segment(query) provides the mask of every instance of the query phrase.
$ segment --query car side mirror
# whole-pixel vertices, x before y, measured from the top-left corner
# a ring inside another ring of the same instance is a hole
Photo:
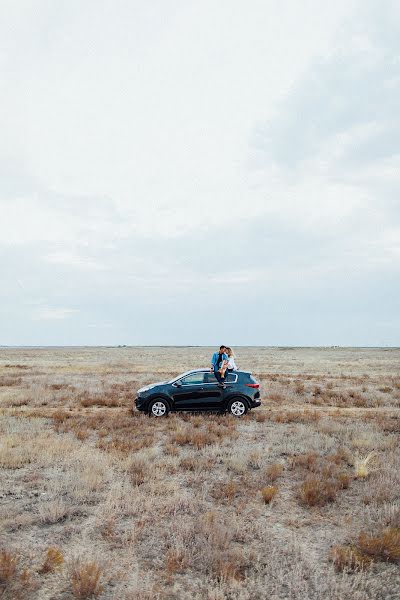
[[[176,381],[174,385],[177,387],[182,387],[182,383],[180,381]]]

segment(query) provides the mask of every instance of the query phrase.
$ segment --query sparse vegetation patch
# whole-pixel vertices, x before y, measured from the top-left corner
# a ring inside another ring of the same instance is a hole
[[[398,376],[399,351],[390,350],[242,348],[239,353],[241,367],[252,370],[261,384],[262,407],[238,420],[227,415],[181,413],[159,420],[131,410],[138,388],[206,363],[210,355],[205,349],[89,348],[85,349],[0,349],[0,597],[5,600],[34,600],[42,598],[94,598],[116,600],[170,600],[181,597],[196,600],[247,600],[255,598],[387,600],[399,596],[398,570],[400,563],[400,458],[398,440],[400,429],[400,380]]]

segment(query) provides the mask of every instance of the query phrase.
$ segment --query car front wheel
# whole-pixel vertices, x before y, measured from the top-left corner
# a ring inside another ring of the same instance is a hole
[[[228,408],[228,412],[234,416],[236,417],[240,417],[247,413],[248,407],[247,409],[247,405],[243,400],[239,399],[234,399],[229,403]]]
[[[164,400],[160,399],[155,399],[151,404],[149,410],[149,416],[160,417],[164,417],[168,415],[169,409],[168,405],[167,404]]]

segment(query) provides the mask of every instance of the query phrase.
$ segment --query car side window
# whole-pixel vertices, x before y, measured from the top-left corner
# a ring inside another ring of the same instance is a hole
[[[192,385],[203,384],[204,382],[204,373],[200,372],[202,373],[193,373],[189,375],[188,375],[182,379],[180,381],[182,385]]]
[[[228,373],[226,381],[229,383],[235,383],[237,380],[237,374],[233,373]]]
[[[212,372],[207,372],[209,373],[204,373],[204,383],[210,384],[213,383],[217,384],[217,380],[214,373]]]

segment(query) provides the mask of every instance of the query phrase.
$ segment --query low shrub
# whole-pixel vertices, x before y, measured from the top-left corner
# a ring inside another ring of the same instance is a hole
[[[2,376],[4,377],[0,377],[0,387],[10,387],[17,386],[21,385],[22,381],[22,377],[12,376]]]
[[[238,491],[238,487],[236,482],[232,480],[228,482],[215,485],[212,492],[213,497],[218,500],[224,500],[230,502],[234,499]]]
[[[172,436],[172,441],[176,444],[181,446],[185,445],[189,445],[193,446],[198,449],[200,449],[208,445],[212,445],[218,442],[222,434],[217,434],[212,431],[207,431],[198,429],[190,428],[182,429],[175,432]]]
[[[18,562],[18,558],[16,554],[6,551],[2,551],[0,554],[0,585],[5,585],[11,581],[15,577]]]
[[[251,452],[248,458],[248,464],[251,468],[256,470],[260,469],[262,461],[262,457],[260,452],[258,451],[254,451],[252,452]]]
[[[268,400],[273,402],[280,403],[284,401],[285,399],[285,398],[282,394],[275,392],[268,394]]]
[[[130,477],[131,481],[134,486],[139,486],[143,484],[146,478],[147,468],[146,463],[144,459],[140,457],[133,456],[130,460],[127,469],[127,471]]]
[[[218,581],[224,582],[232,580],[235,581],[243,581],[245,578],[245,568],[246,566],[243,555],[239,549],[233,549],[226,554],[216,557],[213,566],[213,574]]]
[[[166,553],[165,561],[166,565],[166,570],[168,574],[179,573],[183,572],[187,565],[187,559],[186,554],[183,549],[177,548],[169,548]]]
[[[300,486],[298,490],[298,496],[301,503],[305,506],[311,507],[318,506],[323,506],[335,500],[337,491],[336,485],[331,481],[318,479],[313,477],[308,479],[303,483]]]
[[[368,535],[364,533],[361,533],[357,542],[357,546],[361,552],[373,559],[398,563],[400,560],[400,527],[389,527],[374,535]]]
[[[274,481],[280,477],[282,475],[283,471],[283,465],[280,463],[274,463],[270,465],[269,465],[266,470],[266,475],[269,481]]]
[[[178,447],[175,445],[171,443],[167,443],[164,447],[164,452],[166,455],[173,456],[179,456],[180,452]]]
[[[104,589],[100,582],[102,571],[98,564],[95,562],[81,562],[77,560],[72,564],[71,575],[72,592],[75,597],[84,599],[100,595]]]
[[[69,508],[65,504],[61,498],[57,498],[57,499],[45,502],[39,505],[39,513],[40,521],[44,524],[52,524],[63,521],[69,514]]]
[[[273,413],[271,416],[271,420],[278,423],[311,423],[316,422],[322,417],[316,410],[312,411],[288,411],[284,411]]]
[[[268,418],[266,413],[261,411],[259,411],[255,413],[255,418],[256,422],[260,423],[264,423],[267,419]]]
[[[273,500],[277,493],[278,489],[276,486],[264,486],[266,487],[262,488],[261,493],[263,500],[265,504],[269,504]]]
[[[362,458],[357,458],[354,465],[355,471],[355,477],[360,479],[364,479],[368,477],[372,471],[375,463],[376,465],[376,456],[375,452],[370,452],[366,457]]]
[[[58,568],[61,567],[64,562],[64,557],[62,553],[59,549],[54,547],[50,547],[47,551],[44,563],[38,573],[44,574],[52,572]]]
[[[400,527],[388,527],[373,535],[367,534],[363,532],[359,535],[356,541],[349,545],[336,545],[331,549],[330,558],[334,564],[336,570],[341,571],[348,570],[353,571],[362,569],[369,565],[374,561],[400,563]]]
[[[360,570],[371,564],[372,560],[367,556],[358,550],[355,546],[336,545],[332,547],[330,554],[330,559],[333,563],[336,571],[355,571]]]
[[[199,462],[198,458],[194,456],[190,456],[181,459],[179,464],[182,469],[190,471],[195,471],[198,466]]]

